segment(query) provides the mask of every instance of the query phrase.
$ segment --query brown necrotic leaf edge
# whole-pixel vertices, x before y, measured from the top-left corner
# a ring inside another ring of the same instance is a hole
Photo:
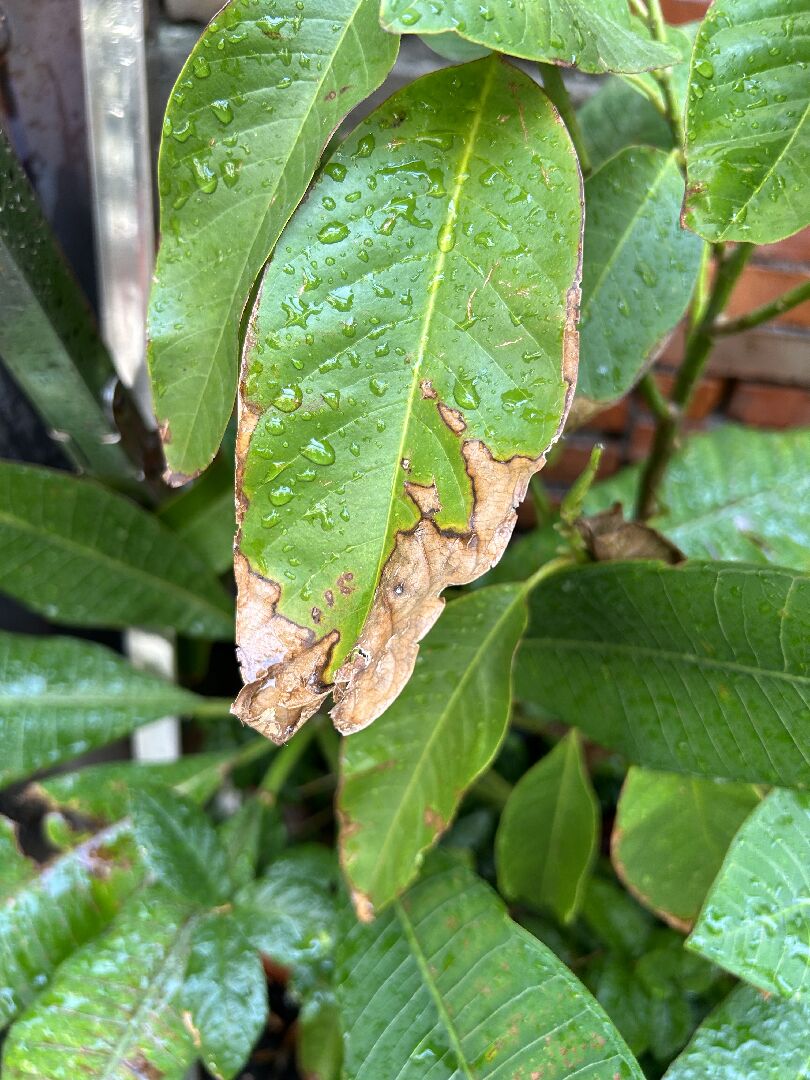
[[[414,668],[420,641],[439,618],[445,602],[440,595],[446,588],[470,583],[500,561],[516,524],[516,511],[526,494],[531,476],[543,468],[548,452],[561,435],[574,398],[579,356],[578,316],[581,296],[582,238],[580,234],[576,275],[568,293],[561,366],[566,392],[562,416],[549,446],[536,458],[517,455],[505,461],[496,461],[483,441],[463,438],[465,427],[462,414],[441,402],[427,379],[422,384],[422,396],[435,398],[442,420],[459,439],[474,496],[467,532],[459,533],[440,529],[432,519],[440,505],[436,489],[406,483],[406,490],[422,516],[416,526],[397,535],[394,547],[383,569],[370,612],[354,649],[335,674],[334,682],[328,685],[323,678],[341,633],[335,629],[321,637],[280,614],[281,585],[254,572],[240,549],[241,528],[247,505],[242,482],[249,445],[260,415],[245,397],[246,358],[250,352],[261,293],[256,300],[247,333],[240,376],[236,454],[236,514],[235,573],[238,592],[236,620],[237,655],[245,684],[231,708],[233,714],[278,745],[285,743],[318,710],[331,691],[335,703],[330,714],[336,729],[345,736],[364,729],[383,713],[404,688]],[[585,205],[580,179],[580,204]]]

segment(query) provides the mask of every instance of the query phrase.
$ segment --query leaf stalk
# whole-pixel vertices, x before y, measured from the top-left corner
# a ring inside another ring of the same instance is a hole
[[[566,126],[578,157],[581,171],[584,178],[592,173],[592,167],[582,131],[568,90],[565,85],[559,66],[548,63],[539,63],[538,67],[542,76],[543,86],[548,96],[557,109]]]

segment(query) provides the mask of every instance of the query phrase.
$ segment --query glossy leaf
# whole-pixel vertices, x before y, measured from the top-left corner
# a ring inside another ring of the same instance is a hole
[[[499,890],[508,900],[521,900],[534,907],[550,909],[561,922],[569,922],[576,914],[581,902],[583,888],[596,854],[600,814],[598,804],[588,776],[578,734],[574,729],[521,778],[512,791],[502,814],[495,845]]]
[[[162,425],[165,451],[173,482],[181,483],[207,466],[217,450],[232,412],[236,388],[240,319],[254,281],[310,181],[328,139],[346,114],[380,85],[395,61],[399,42],[379,28],[377,0],[309,0],[303,9],[286,0],[280,5],[269,0],[230,0],[207,28],[183,68],[169,102],[159,160],[162,236],[149,315],[149,359],[156,413]]]
[[[527,620],[524,586],[498,586],[480,590],[453,602],[422,644],[412,679],[400,697],[371,728],[344,740],[338,805],[342,862],[359,915],[367,919],[387,904],[415,879],[425,853],[449,826],[467,789],[492,761],[504,737],[509,716],[512,657]]]
[[[182,904],[153,889],[130,904],[102,938],[80,950],[62,965],[52,985],[41,994],[26,1014],[12,1027],[3,1049],[2,1076],[6,1080],[131,1080],[135,1077],[182,1080],[196,1055],[191,1037],[183,1022],[177,1000],[189,949],[190,925],[188,910]]]
[[[173,712],[188,710],[198,700],[195,695],[150,674],[136,670],[119,655],[100,645],[64,637],[38,637],[0,633],[0,785],[73,757],[127,734],[142,724]]]
[[[63,258],[25,174],[4,132],[0,129],[0,174],[4,178],[0,193],[0,279],[3,283],[0,311],[0,357],[49,428],[58,434],[60,448],[83,470],[118,482],[134,480],[134,470],[120,444],[120,437],[111,419],[111,391],[117,380],[114,365],[97,332],[86,301]]]
[[[810,5],[807,0],[716,0],[700,27],[693,52],[687,108],[687,194],[685,208],[685,223],[711,242],[738,241],[766,244],[790,235],[810,223],[810,205],[806,193],[806,179],[810,166],[810,84],[805,73],[810,57]]]
[[[592,168],[597,169],[620,151],[631,146],[648,145],[668,151],[673,148],[672,133],[666,121],[645,96],[619,78],[610,78],[578,109],[577,114]]]
[[[124,497],[116,495],[92,482],[47,469],[0,461],[0,589],[50,618],[71,625],[118,627],[135,625],[157,629],[174,628],[191,636],[225,638],[232,634],[231,601],[207,567],[164,525]]]
[[[804,1002],[787,1002],[776,997],[768,997],[747,986],[738,986],[719,1007],[714,1010],[698,1029],[688,1046],[665,1073],[665,1080],[761,1080],[804,1080],[807,1074],[807,1032],[810,1025],[810,1009]]]
[[[632,387],[685,312],[697,280],[703,245],[699,239],[681,228],[679,220],[684,183],[675,156],[652,148],[636,147],[624,149],[588,179],[585,186],[587,208],[580,330],[580,365],[577,392],[577,406],[587,397],[592,408],[620,397]]]
[[[697,952],[763,990],[788,997],[808,996],[810,985],[810,795],[801,792],[775,791],[755,810],[734,839],[687,944]]]
[[[85,766],[79,770],[48,778],[33,785],[33,793],[45,799],[49,807],[74,813],[108,823],[121,819],[129,813],[132,792],[143,788],[170,787],[199,803],[205,803],[221,785],[228,770],[229,756],[228,752],[213,752],[184,756],[175,761],[147,763],[127,761]]]
[[[131,839],[125,829],[116,825],[60,856],[39,870],[30,862],[28,874],[23,874],[20,862],[16,859],[15,883],[4,890],[0,912],[0,1028],[30,1003],[62,961],[79,946],[97,936],[111,921],[125,900],[141,882],[142,874]]]
[[[242,440],[247,445],[241,487],[239,634],[246,688],[236,705],[242,718],[280,742],[317,708],[334,680],[339,701],[332,718],[344,734],[361,729],[382,713],[405,684],[415,661],[416,644],[439,615],[442,588],[476,578],[499,558],[514,523],[514,509],[561,425],[575,362],[572,324],[581,222],[580,181],[571,142],[543,92],[520,71],[495,57],[436,72],[402,89],[359,126],[337,150],[285,234],[285,246],[267,271],[243,362]],[[267,669],[268,641],[280,662]]]
[[[368,927],[350,921],[339,943],[337,984],[344,1025],[344,1074],[347,1080],[374,1080],[399,1074],[401,1080],[469,1078],[528,1076],[541,1071],[545,1080],[589,1072],[594,1076],[643,1077],[640,1068],[601,1008],[569,970],[541,942],[510,920],[497,895],[472,872],[452,859],[433,857],[422,879],[404,897]]]
[[[611,844],[612,861],[619,877],[638,900],[678,929],[688,930],[694,922],[735,833],[760,800],[753,786],[648,770],[632,767],[629,771],[619,800]]]
[[[306,1080],[340,1080],[343,1052],[341,1017],[333,995],[322,995],[304,1002],[298,1016],[296,1059],[299,1072]]]
[[[454,31],[465,39],[513,56],[574,66],[591,73],[618,72],[636,72],[668,65],[678,60],[677,50],[652,40],[644,24],[630,15],[627,5],[618,0],[568,0],[563,4],[548,0],[538,0],[520,5],[497,2],[482,4],[474,0],[382,0],[381,21],[387,29],[399,33],[418,32],[422,37]]]
[[[730,564],[688,563],[679,567],[637,562],[595,564],[548,577],[531,595],[529,628],[517,656],[516,693],[566,722],[578,725],[591,739],[625,754],[631,762],[654,768],[734,779],[791,785],[807,782],[810,738],[806,723],[810,684],[807,653],[809,578],[786,570]]]
[[[230,1080],[240,1072],[264,1027],[268,1013],[267,983],[258,953],[244,936],[236,920],[229,913],[213,913],[205,918],[194,928],[181,999],[182,1004],[191,1013],[191,1023],[200,1042],[200,1056],[207,1070],[220,1080]]]
[[[0,903],[24,886],[32,879],[36,871],[33,862],[22,853],[19,846],[17,823],[0,814]]]
[[[226,900],[231,890],[225,849],[213,826],[203,811],[191,802],[163,788],[139,789],[132,794],[134,834],[150,868],[157,879],[191,905],[214,906]]]
[[[233,454],[228,457],[218,456],[204,475],[197,482],[160,507],[159,518],[175,532],[191,550],[217,574],[223,574],[233,566],[233,543],[235,528]]]

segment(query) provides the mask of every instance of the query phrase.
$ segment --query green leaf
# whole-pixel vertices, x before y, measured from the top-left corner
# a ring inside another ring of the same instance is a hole
[[[777,564],[810,571],[810,478],[806,465],[810,451],[810,428],[774,433],[726,425],[712,432],[695,436],[674,456],[660,489],[660,500],[664,510],[649,523],[667,535],[687,556]],[[608,507],[616,500],[631,508],[634,500],[639,470],[631,468],[594,487],[585,503],[589,514]]]
[[[739,986],[709,1016],[698,1029],[688,1046],[665,1073],[666,1080],[802,1080],[807,1076],[807,1032],[810,1025],[810,1008],[803,1002],[786,1002],[782,999],[764,996],[749,987]]]
[[[200,1055],[207,1070],[220,1080],[231,1080],[245,1064],[265,1024],[268,1013],[267,983],[258,953],[245,937],[235,919],[229,914],[213,913],[194,927],[181,1001],[191,1014],[191,1020],[200,1042]]]
[[[465,62],[482,58],[490,52],[488,48],[474,44],[452,31],[428,35],[420,39],[426,45],[440,56],[455,63]]]
[[[810,809],[810,794],[776,790],[753,812],[732,843],[687,945],[697,952],[763,990],[787,997],[805,996],[810,983]]]
[[[120,627],[135,625],[157,629],[174,628],[193,637],[229,638],[232,633],[231,601],[213,575],[167,527],[124,497],[113,494],[93,482],[48,469],[0,461],[0,589],[48,617],[70,625]]]
[[[234,496],[234,465],[232,454],[228,458],[218,456],[204,475],[197,481],[161,507],[158,516],[163,523],[169,526],[197,556],[217,574],[222,574],[232,568],[235,525]]]
[[[683,315],[692,295],[700,266],[703,242],[680,227],[679,219],[684,185],[674,152],[667,154],[653,148],[633,147],[620,152],[586,181],[585,190],[587,208],[580,330],[580,365],[577,389],[577,404],[583,396],[599,406],[624,395],[636,382]]]
[[[140,788],[170,787],[203,805],[220,787],[228,769],[230,755],[226,752],[212,752],[185,756],[170,762],[143,763],[127,761],[86,766],[76,771],[48,778],[33,785],[32,792],[43,798],[51,808],[64,810],[108,823],[121,819],[129,813],[131,794]]]
[[[810,737],[805,721],[810,693],[807,645],[810,578],[785,570],[742,565],[690,563],[677,567],[642,562],[594,564],[548,577],[535,591],[530,601],[530,627],[517,655],[516,694],[571,723],[600,744],[620,751],[634,763],[660,769],[740,780],[790,785],[807,783]]]
[[[412,679],[400,697],[372,727],[344,741],[338,803],[342,865],[351,885],[353,902],[363,917],[370,917],[406,888],[417,875],[425,853],[448,828],[467,789],[492,761],[504,737],[509,716],[512,657],[526,623],[525,587],[508,585],[479,590],[453,602],[422,644]]]
[[[665,120],[647,98],[619,78],[608,78],[600,89],[583,104],[577,113],[589,158],[594,169],[598,168],[620,151],[630,146],[647,145],[668,151],[673,148],[672,132]]]
[[[806,0],[715,0],[698,32],[692,60],[687,108],[687,185],[685,220],[688,226],[711,242],[740,241],[767,244],[791,235],[810,223],[810,204],[804,187],[810,166],[810,84],[804,71],[810,59],[810,6]]]
[[[381,22],[386,29],[399,33],[417,32],[428,40],[430,35],[454,31],[465,39],[513,56],[574,66],[591,73],[642,71],[678,62],[677,50],[652,40],[644,24],[630,15],[627,5],[620,0],[566,0],[565,4],[550,0],[539,0],[521,5],[498,2],[480,4],[478,0],[447,0],[440,4],[427,0],[381,0]]]
[[[337,985],[344,1025],[345,1071],[346,1080],[373,1080],[400,1075],[400,1080],[441,1080],[525,1076],[542,1070],[543,1080],[554,1080],[580,1072],[602,1077],[641,1078],[643,1074],[613,1025],[583,986],[543,944],[511,920],[494,892],[469,870],[452,859],[433,857],[422,880],[371,925],[349,924],[339,943]]]
[[[132,794],[132,805],[135,837],[154,876],[169,889],[185,899],[189,905],[214,906],[226,900],[230,895],[231,887],[225,850],[213,826],[203,811],[191,802],[161,788],[135,790]]]
[[[624,891],[612,881],[595,875],[587,883],[583,899],[582,917],[591,929],[613,952],[632,958],[639,958],[647,949],[654,924],[649,915]]]
[[[397,57],[398,40],[380,30],[376,0],[309,0],[305,9],[264,0],[231,0],[209,25],[183,68],[168,106],[159,160],[162,236],[149,315],[149,359],[156,413],[163,427],[164,447],[173,483],[181,483],[207,466],[215,453],[232,412],[236,387],[240,321],[254,281],[307,187],[328,140],[344,116],[381,84]]]
[[[229,869],[229,875],[236,888],[245,885],[255,877],[260,860],[262,842],[268,824],[265,819],[271,815],[276,818],[276,810],[265,805],[261,798],[253,797],[248,799],[219,828],[219,837],[225,847]]]
[[[341,1017],[333,995],[320,995],[312,998],[303,1004],[298,1016],[297,1025],[296,1058],[299,1073],[308,1080],[340,1080],[343,1052]]]
[[[513,789],[502,814],[495,845],[499,889],[507,900],[521,900],[534,907],[550,909],[561,922],[568,922],[576,915],[581,903],[584,886],[596,855],[600,816],[598,803],[589,779],[578,733],[573,729],[556,747],[523,776]]]
[[[22,852],[19,846],[17,823],[0,814],[0,903],[26,885],[35,875],[34,864]]]
[[[678,929],[689,930],[694,922],[737,829],[760,800],[753,786],[633,768],[629,770],[619,801],[611,845],[612,860],[617,873],[627,887],[640,902]]]
[[[130,1080],[143,1077],[164,1080],[182,1080],[195,1056],[193,1042],[183,1023],[177,1001],[189,949],[190,923],[187,909],[179,902],[153,889],[130,904],[102,938],[80,950],[62,965],[53,983],[13,1027],[4,1045],[2,1072],[4,1080]]]
[[[59,965],[80,945],[92,939],[108,925],[125,900],[141,882],[142,872],[129,833],[120,826],[114,826],[52,861],[36,873],[33,863],[25,874],[18,854],[14,859],[14,881],[8,881],[4,862],[4,892],[0,916],[0,1028],[30,1003]]]
[[[113,363],[97,332],[86,301],[59,250],[25,174],[4,132],[0,129],[0,174],[4,178],[0,198],[0,278],[3,284],[0,305],[0,356],[8,369],[50,429],[58,434],[60,448],[84,471],[119,482],[134,480],[134,470],[120,444],[120,437],[110,418],[110,405],[106,399],[117,378]]]
[[[135,669],[115,652],[97,644],[64,637],[38,637],[0,633],[0,744],[3,748],[0,763],[0,785],[117,739],[145,723],[177,711],[188,711],[199,698],[157,677]]]
[[[408,680],[420,640],[442,609],[437,597],[446,585],[471,581],[498,560],[515,520],[514,509],[565,415],[574,365],[572,328],[581,223],[580,180],[571,142],[540,88],[517,69],[494,57],[431,74],[406,87],[373,113],[337,150],[285,234],[286,262],[267,271],[244,361],[242,439],[250,439],[241,484],[240,645],[247,688],[237,702],[242,718],[280,742],[317,708],[334,678],[339,700],[332,719],[344,734],[359,730],[383,712]],[[267,668],[267,640],[280,662]]]

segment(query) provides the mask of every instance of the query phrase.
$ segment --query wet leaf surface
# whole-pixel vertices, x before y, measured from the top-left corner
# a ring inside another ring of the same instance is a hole
[[[168,528],[130,501],[92,482],[49,469],[4,462],[0,463],[0,589],[53,620],[72,625],[118,628],[132,625],[161,630],[173,628],[192,636],[228,639],[232,632],[232,602],[210,571]]]
[[[629,147],[644,145],[670,151],[673,147],[672,133],[665,120],[648,99],[621,79],[617,77],[608,79],[577,111],[587,151],[593,168],[597,169],[619,152]]]
[[[700,27],[694,49],[687,106],[687,194],[684,217],[687,225],[709,241],[747,241],[763,245],[784,238],[810,223],[810,202],[805,189],[810,164],[810,80],[806,74],[810,57],[810,5],[807,0],[716,0]]]
[[[397,58],[398,40],[379,29],[377,0],[285,0],[282,5],[266,0],[231,0],[209,25],[186,63],[171,96],[163,130],[159,164],[162,236],[149,315],[149,359],[156,413],[163,427],[165,451],[173,481],[180,483],[206,467],[215,454],[232,412],[236,388],[240,320],[252,285],[309,182],[328,139],[343,117],[381,83]]]
[[[453,31],[467,40],[513,56],[574,66],[591,73],[618,72],[638,72],[678,61],[678,50],[652,40],[643,22],[631,16],[626,5],[619,0],[566,0],[565,4],[550,0],[534,0],[521,4],[502,3],[495,0],[482,4],[477,0],[382,0],[381,20],[384,27],[398,33],[416,32],[426,37]]]
[[[352,736],[343,743],[339,801],[341,861],[360,917],[371,918],[416,878],[424,854],[450,825],[466,790],[491,763],[503,739],[509,715],[512,657],[526,622],[525,589],[519,585],[483,589],[453,602],[422,644],[412,679],[400,697],[370,729]]]
[[[802,792],[774,791],[752,814],[733,841],[688,942],[690,948],[761,989],[785,997],[806,997],[810,982],[810,795]]]
[[[346,1035],[344,1072],[347,1080],[372,1080],[400,1074],[401,1080],[422,1080],[428,1073],[437,1080],[509,1077],[541,1072],[545,1080],[553,1080],[588,1072],[595,1077],[641,1078],[643,1074],[615,1028],[590,994],[545,945],[510,920],[498,896],[470,870],[445,855],[432,857],[421,880],[398,902],[369,926],[358,925],[350,914],[338,954],[338,987]]]
[[[155,676],[136,670],[119,655],[101,645],[63,637],[38,637],[0,633],[0,784],[5,784],[110,742],[148,722],[177,711],[186,710],[198,700],[194,695]]]
[[[759,802],[759,795],[753,786],[659,772],[632,767],[629,771],[619,800],[611,847],[613,865],[624,884],[640,902],[678,929],[688,930],[695,921],[735,833]]]
[[[581,742],[576,731],[571,731],[553,750],[521,777],[512,792],[502,814],[495,845],[499,890],[508,900],[520,900],[535,908],[550,909],[561,922],[569,922],[576,914],[582,900],[582,892],[596,854],[600,812],[583,759]]]
[[[398,694],[412,671],[417,643],[442,610],[438,595],[446,585],[472,580],[498,560],[515,521],[514,509],[560,427],[577,358],[573,333],[581,213],[579,172],[569,139],[539,88],[516,68],[494,58],[428,75],[395,95],[356,130],[335,153],[292,223],[266,275],[244,355],[239,443],[241,518],[238,633],[246,688],[236,705],[241,718],[280,742],[313,712],[335,683],[335,725],[348,734],[372,722]]]
[[[809,781],[810,741],[804,722],[810,697],[810,673],[806,648],[810,578],[788,570],[741,565],[688,563],[679,567],[636,562],[596,564],[556,574],[544,580],[531,597],[529,628],[517,656],[515,694],[579,728],[590,738],[627,756],[631,762],[659,769],[739,780],[793,785]]]

